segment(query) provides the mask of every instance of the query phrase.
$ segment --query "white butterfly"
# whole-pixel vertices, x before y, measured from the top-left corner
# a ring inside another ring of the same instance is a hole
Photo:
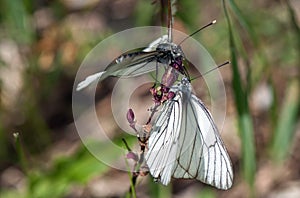
[[[124,77],[133,77],[137,76],[153,71],[157,70],[158,63],[162,63],[159,65],[168,66],[173,64],[178,58],[183,59],[184,55],[182,50],[179,46],[174,43],[168,42],[168,35],[163,35],[163,36],[150,43],[147,48],[139,49],[123,54],[117,58],[108,65],[105,70],[91,75],[84,80],[79,83],[76,89],[78,91],[83,89],[98,80],[103,80],[109,76]],[[189,75],[183,65],[175,65],[179,68],[174,68],[187,77]]]
[[[171,176],[175,178],[191,178],[196,179],[220,189],[226,190],[232,186],[233,178],[233,172],[230,159],[225,147],[210,113],[201,100],[196,97],[191,91],[191,85],[187,78],[183,78],[180,84],[172,87],[170,91],[175,92],[175,97],[165,102],[162,110],[153,125],[148,144],[149,149],[145,158],[151,174],[154,178],[166,186],[170,182]]]

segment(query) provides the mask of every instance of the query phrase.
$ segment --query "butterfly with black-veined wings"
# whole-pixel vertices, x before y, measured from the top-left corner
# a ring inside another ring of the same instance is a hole
[[[232,186],[233,178],[233,173],[230,159],[219,133],[210,113],[201,100],[196,97],[191,91],[191,84],[187,78],[183,78],[179,84],[171,88],[169,92],[174,92],[174,98],[166,101],[160,113],[154,123],[150,135],[148,145],[148,151],[145,158],[151,174],[155,179],[165,185],[169,183],[172,176],[175,178],[193,178],[220,189],[226,190]]]
[[[172,31],[171,27],[168,30],[168,35],[164,35],[150,43],[149,46],[143,49],[138,49],[133,52],[124,53],[109,64],[104,71],[93,74],[89,76],[84,80],[79,83],[76,89],[78,91],[83,89],[87,87],[94,82],[103,80],[109,76],[124,77],[133,77],[157,70],[158,63],[165,67],[169,66],[174,68],[177,72],[182,74],[189,79],[189,75],[186,68],[186,65],[192,65],[185,57],[184,53],[180,46],[186,39],[204,29],[216,23],[216,20],[213,21],[202,27],[181,41],[178,45],[172,42],[171,41],[170,34]]]
[[[171,66],[180,73],[189,78],[189,74],[183,64],[178,65],[173,63],[182,62],[189,62],[184,58],[184,54],[180,46],[177,45],[168,41],[168,36],[164,35],[156,40],[149,44],[149,46],[141,50],[136,51],[123,54],[117,58],[108,65],[105,70],[91,75],[84,80],[79,83],[76,89],[78,91],[83,89],[88,86],[92,83],[96,81],[102,80],[110,76],[122,77],[124,78],[129,77],[133,77],[141,75],[146,73],[151,72],[156,70],[159,63],[164,66]]]

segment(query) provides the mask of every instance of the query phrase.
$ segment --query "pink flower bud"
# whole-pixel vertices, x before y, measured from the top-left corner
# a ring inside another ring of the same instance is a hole
[[[168,93],[170,89],[170,88],[165,86],[165,85],[162,84],[161,86],[162,88],[162,92],[164,93]]]
[[[131,109],[129,109],[127,113],[127,119],[129,123],[130,124],[134,123],[135,116],[133,110]]]
[[[126,158],[129,159],[133,159],[134,161],[138,161],[138,155],[130,151],[130,152],[127,153]]]
[[[175,97],[175,93],[171,91],[172,92],[169,92],[167,96],[168,100],[173,99]]]

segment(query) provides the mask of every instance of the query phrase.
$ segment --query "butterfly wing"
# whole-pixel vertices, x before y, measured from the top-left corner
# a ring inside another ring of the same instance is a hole
[[[210,113],[203,103],[195,95],[191,94],[190,98],[184,97],[183,98],[182,122],[178,141],[180,146],[177,152],[175,165],[172,171],[173,178],[193,178],[201,181],[205,183],[216,187],[217,188],[226,190],[232,186],[233,176],[231,161],[215,124]]]
[[[83,89],[88,86],[94,82],[103,80],[109,76],[122,77],[133,77],[141,75],[156,70],[158,65],[157,61],[158,57],[165,55],[161,52],[156,51],[156,49],[159,44],[168,42],[168,35],[163,35],[149,44],[148,48],[140,48],[123,54],[109,64],[105,70],[91,75],[84,80],[79,83],[76,89],[78,91]]]
[[[167,43],[168,41],[168,35],[164,35],[160,37],[149,44],[147,48],[143,49],[143,52],[148,52],[156,50],[157,46],[162,43]]]
[[[159,179],[162,184],[167,185],[170,181],[172,175],[175,178],[193,178],[223,190],[230,188],[232,184],[233,176],[232,168],[229,156],[220,137],[219,133],[209,112],[202,102],[196,96],[191,93],[190,87],[180,84],[176,97],[172,100],[166,102],[164,107],[157,119],[153,127],[149,140],[149,150],[146,156],[146,161],[150,171],[151,175],[155,178]]]
[[[76,89],[78,91],[83,89],[88,86],[94,82],[103,80],[109,76],[122,77],[126,78],[127,77],[133,77],[138,76],[152,71],[156,71],[157,65],[156,57],[161,56],[161,53],[156,51],[150,52],[146,52],[141,51],[137,52],[127,53],[120,56],[107,66],[105,70],[91,75],[89,76],[84,80],[79,83]]]
[[[109,76],[126,77],[133,77],[147,73],[155,70],[157,66],[157,57],[162,56],[162,53],[157,51],[147,52],[139,51],[141,52],[137,52],[126,54],[124,54],[115,60],[110,64],[109,64],[105,70],[105,74],[100,78],[103,79]]]
[[[169,101],[165,102],[162,110],[160,114],[156,119],[155,124],[152,128],[151,134],[149,138],[148,147],[149,149],[146,155],[146,162],[149,168],[150,173],[155,179],[160,181],[162,184],[166,185],[170,182],[172,174],[172,170],[174,165],[174,159],[176,159],[176,155],[178,148],[178,140],[180,129],[181,119],[182,113],[180,113],[182,104],[180,99],[181,95],[176,95],[174,99]]]

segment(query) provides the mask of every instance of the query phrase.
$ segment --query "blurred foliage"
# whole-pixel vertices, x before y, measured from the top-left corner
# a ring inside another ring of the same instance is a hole
[[[112,170],[92,156],[82,145],[70,153],[59,155],[50,151],[59,143],[81,145],[74,128],[70,127],[73,121],[71,107],[73,83],[78,67],[86,55],[98,42],[125,27],[161,24],[159,0],[153,6],[149,0],[132,0],[109,2],[111,1],[88,1],[80,7],[76,7],[63,0],[57,1],[2,0],[0,4],[0,154],[0,197],[72,197],[75,188],[85,189],[93,179],[110,174]],[[299,154],[293,149],[299,142],[299,126],[300,92],[300,34],[299,23],[300,13],[295,12],[300,6],[295,0],[252,2],[244,0],[201,1],[193,0],[189,1],[177,0],[178,10],[175,17],[175,25],[190,33],[215,18],[219,22],[213,27],[194,36],[205,46],[215,59],[221,62],[230,58],[231,66],[223,69],[225,82],[229,99],[232,93],[233,102],[228,99],[234,110],[234,119],[241,147],[233,147],[231,151],[235,173],[234,187],[230,190],[225,192],[218,191],[197,182],[195,197],[231,197],[232,194],[244,196],[251,191],[252,196],[268,196],[290,181],[300,181],[299,171],[289,168],[289,164],[298,164]],[[289,176],[274,179],[265,193],[261,192],[258,179],[264,166],[269,167],[266,161],[270,161],[271,165],[282,167],[291,172]],[[152,197],[171,197],[174,192],[187,189],[187,185],[178,189],[173,186],[164,187],[149,181],[147,186],[136,186],[137,194],[142,187]],[[269,104],[260,108],[256,107],[253,100],[255,93],[261,85],[267,85],[270,96]],[[16,185],[4,180],[4,173],[11,168],[23,173]],[[123,155],[123,153],[112,153],[106,149],[105,144],[98,143],[94,146],[113,160]],[[114,142],[121,146],[121,137],[115,137]],[[127,4],[135,5],[125,10],[120,9]],[[127,139],[133,145],[134,139]],[[240,153],[234,151],[241,149]]]
[[[247,85],[243,85],[239,69],[238,58],[240,56],[237,49],[234,38],[241,37],[237,34],[233,35],[233,29],[229,15],[226,6],[225,1],[223,1],[224,10],[228,25],[229,35],[229,43],[230,51],[232,71],[232,86],[234,94],[235,100],[235,105],[237,109],[238,117],[238,125],[240,130],[240,134],[242,146],[242,162],[243,170],[245,178],[252,188],[254,183],[254,179],[256,166],[255,159],[254,133],[252,120],[249,109],[248,94],[248,90],[246,89]],[[246,24],[246,21],[239,11],[234,1],[230,1],[231,5],[234,9],[233,10],[239,14],[238,18],[241,23]],[[250,71],[247,72],[250,73]]]
[[[29,16],[29,12],[26,8],[24,2],[21,2],[17,0],[3,0],[1,4],[2,12],[0,13],[2,13],[1,17],[3,21],[3,24],[7,32],[6,33],[17,42],[20,43],[29,44],[33,41],[34,37],[34,33],[32,25],[29,20],[30,20]]]
[[[290,149],[290,143],[292,142],[295,135],[296,126],[298,122],[299,118],[300,110],[299,112],[300,106],[300,63],[300,57],[298,52],[298,56],[296,60],[298,65],[296,78],[292,78],[288,80],[287,88],[286,89],[286,93],[284,97],[284,102],[280,110],[281,111],[279,119],[276,126],[271,149],[273,159],[278,162],[282,162],[286,157]],[[295,34],[296,46],[297,51],[300,52],[300,29],[298,25],[295,13],[288,0],[287,4],[290,20],[290,24],[293,29],[293,33]]]

